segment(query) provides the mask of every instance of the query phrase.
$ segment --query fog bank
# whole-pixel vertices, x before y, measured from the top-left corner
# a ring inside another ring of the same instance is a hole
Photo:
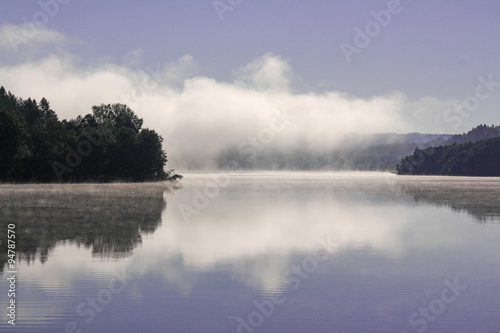
[[[46,97],[61,118],[70,118],[90,113],[92,105],[119,102],[129,105],[144,121],[144,127],[152,128],[164,137],[164,148],[167,152],[169,161],[167,166],[185,169],[215,169],[221,153],[232,147],[238,147],[237,153],[249,158],[266,149],[285,151],[307,149],[319,152],[332,150],[341,145],[349,145],[348,133],[374,133],[393,132],[400,133],[417,131],[430,132],[440,124],[439,116],[453,101],[443,101],[430,97],[411,102],[402,92],[394,92],[365,99],[335,91],[298,91],[293,88],[296,78],[288,61],[277,55],[267,53],[245,66],[233,70],[234,80],[230,82],[223,82],[200,74],[200,70],[191,56],[186,55],[172,63],[138,69],[131,65],[104,64],[92,67],[80,67],[78,59],[68,54],[50,56],[34,61],[28,61],[0,67],[1,84],[18,96],[41,98]],[[135,52],[124,57],[131,63],[135,63],[133,57],[140,57],[140,52]]]

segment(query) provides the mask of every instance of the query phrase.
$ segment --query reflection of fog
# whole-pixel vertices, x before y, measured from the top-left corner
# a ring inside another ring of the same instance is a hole
[[[211,178],[207,176],[188,176],[183,181],[184,189],[167,196],[163,185],[113,184],[105,197],[99,188],[83,190],[60,190],[54,194],[28,191],[25,199],[39,207],[50,206],[54,216],[50,219],[47,210],[28,209],[22,210],[10,208],[0,213],[12,219],[12,212],[29,227],[24,234],[34,239],[32,245],[22,251],[48,249],[52,258],[43,267],[38,264],[22,268],[27,272],[32,269],[36,276],[53,286],[65,275],[77,274],[87,277],[109,270],[124,270],[138,276],[159,275],[166,283],[166,287],[189,293],[208,273],[225,272],[233,279],[259,291],[283,290],[287,286],[283,276],[292,265],[300,262],[298,258],[312,254],[319,245],[319,240],[330,240],[333,251],[332,259],[353,252],[382,256],[391,260],[402,260],[410,253],[452,247],[463,242],[463,225],[456,223],[462,216],[432,205],[415,203],[413,196],[417,190],[423,196],[435,196],[448,201],[471,194],[457,190],[457,184],[432,187],[437,181],[419,183],[425,178],[386,177],[375,173],[329,174],[281,174],[277,176],[266,174],[258,176],[234,176],[228,186],[187,224],[179,212],[179,204],[190,204],[196,189],[202,188]],[[494,185],[477,185],[476,190],[493,191]],[[63,256],[66,248],[74,256]],[[72,245],[64,245],[61,240],[69,240]],[[5,194],[0,200],[7,203]],[[442,178],[442,183],[451,178]]]
[[[169,201],[169,210],[164,212],[162,227],[153,235],[156,241],[144,245],[137,253],[137,261],[142,270],[167,268],[172,276],[172,262],[168,260],[163,261],[159,257],[165,258],[165,253],[175,257],[181,271],[188,272],[213,271],[228,268],[234,278],[261,290],[275,290],[283,288],[285,283],[283,276],[294,262],[294,254],[309,255],[319,247],[319,240],[330,239],[334,253],[349,250],[365,250],[396,258],[413,247],[433,247],[456,241],[453,235],[441,235],[428,238],[434,232],[425,228],[434,228],[421,222],[422,216],[411,216],[408,205],[413,206],[412,201],[397,190],[380,175],[374,174],[363,177],[351,176],[329,179],[295,179],[289,180],[253,179],[248,182],[237,178],[215,198],[188,223],[182,218],[178,208],[181,203],[190,203],[196,189],[205,185],[203,181],[184,182],[185,188]],[[418,228],[419,232],[412,232],[411,228]],[[427,238],[421,238],[424,232]]]
[[[183,252],[185,264],[194,267],[210,267],[215,263],[242,257],[252,257],[270,252],[285,253],[292,251],[308,252],[313,251],[318,244],[318,240],[327,236],[332,237],[335,248],[339,248],[372,246],[390,251],[397,251],[396,236],[397,230],[391,220],[385,216],[374,213],[372,209],[360,207],[346,207],[330,198],[330,200],[310,202],[291,200],[276,202],[229,202],[222,199],[213,203],[213,207],[202,212],[198,219],[187,225],[181,218],[174,218],[164,225],[164,239],[168,246]]]
[[[37,260],[28,265],[24,262],[20,265],[20,283],[24,295],[19,315],[24,323],[43,326],[52,321],[56,322],[62,313],[75,314],[76,305],[94,296],[114,278],[114,272],[123,272],[132,279],[122,294],[116,295],[108,310],[122,316],[121,308],[143,308],[147,317],[152,308],[169,313],[181,303],[192,311],[220,306],[214,303],[234,302],[234,314],[243,315],[245,305],[254,310],[248,291],[266,294],[291,291],[291,280],[284,278],[293,265],[299,265],[318,248],[320,239],[330,243],[333,251],[329,261],[320,262],[307,287],[317,291],[309,296],[307,304],[332,304],[337,312],[353,313],[360,309],[336,296],[351,297],[351,287],[361,288],[354,293],[355,303],[364,302],[365,297],[375,297],[380,317],[396,311],[402,305],[394,296],[380,297],[379,288],[402,280],[409,284],[431,277],[438,279],[442,271],[465,274],[472,269],[470,263],[492,276],[498,276],[496,233],[485,232],[486,228],[497,228],[493,225],[476,226],[466,214],[458,214],[445,207],[428,204],[426,200],[415,202],[413,192],[427,189],[434,195],[441,190],[423,182],[419,188],[418,182],[426,178],[385,177],[380,174],[283,174],[277,177],[267,174],[259,176],[234,176],[228,186],[187,224],[179,212],[180,203],[190,204],[196,189],[203,188],[210,176],[187,176],[183,181],[183,189],[170,196],[160,184],[116,184],[105,190],[88,184],[78,189],[60,188],[54,193],[42,190],[10,192],[14,196],[0,195],[1,205],[9,208],[1,213],[1,217],[16,218],[24,224],[23,237],[33,237],[36,250],[48,249],[48,260],[44,263]],[[442,185],[451,188],[441,200],[452,200],[454,193],[459,197],[465,195],[453,185]],[[24,209],[17,209],[16,202],[24,202]],[[363,290],[375,290],[375,294],[362,294]],[[3,279],[0,289],[5,289],[7,280]],[[23,252],[31,249],[20,243]],[[63,325],[52,331],[64,330]],[[318,295],[329,292],[323,299]],[[0,306],[7,306],[2,298]],[[492,186],[482,186],[492,191]]]

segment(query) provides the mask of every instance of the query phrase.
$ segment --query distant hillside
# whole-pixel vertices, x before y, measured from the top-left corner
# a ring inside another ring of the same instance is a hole
[[[336,148],[319,150],[304,144],[301,148],[293,150],[269,146],[261,150],[256,149],[243,151],[239,150],[237,146],[232,146],[221,153],[217,160],[217,164],[220,169],[227,169],[234,168],[246,170],[380,170],[393,170],[395,165],[404,157],[412,153],[415,147],[424,148],[439,143],[443,144],[453,136],[446,134],[432,134],[410,133],[406,134],[386,133],[351,133],[344,136]]]
[[[406,134],[385,133],[369,134],[357,134],[353,133],[345,136],[343,141],[336,148],[328,150],[319,150],[305,145],[298,149],[291,150],[283,148],[267,147],[260,151],[256,150],[241,151],[235,146],[228,148],[220,154],[217,160],[217,164],[220,169],[236,168],[246,170],[393,170],[395,165],[405,156],[409,154],[417,147],[424,147],[431,142],[439,141],[444,142],[452,136],[414,133]]]
[[[406,157],[397,165],[396,170],[397,174],[404,175],[439,175],[462,176],[500,176],[500,137],[496,137],[491,139],[481,140],[459,144],[455,143],[448,145],[428,148],[422,150],[417,148],[412,155]],[[489,129],[482,133],[491,133]],[[475,131],[476,134],[481,131]]]
[[[474,142],[480,140],[489,139],[497,137],[500,137],[500,126],[488,126],[483,124],[476,127],[467,133],[457,135],[453,135],[447,142],[446,144],[450,144],[454,143],[461,144],[461,143]]]
[[[300,148],[292,149],[270,145],[259,148],[248,146],[243,150],[236,146],[231,146],[218,155],[217,164],[219,169],[266,170],[361,170],[365,171],[392,170],[402,159],[411,154],[417,149],[425,149],[430,147],[457,144],[492,138],[500,136],[500,126],[492,126],[480,125],[466,133],[456,135],[444,134],[433,134],[411,133],[406,134],[386,133],[352,133],[344,135],[342,141],[337,144],[335,148],[321,149],[309,146],[305,142]]]

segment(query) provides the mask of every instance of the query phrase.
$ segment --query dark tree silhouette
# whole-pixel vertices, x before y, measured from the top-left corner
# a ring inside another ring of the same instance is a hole
[[[455,143],[448,145],[428,148],[421,150],[416,148],[413,154],[404,158],[396,167],[397,174],[404,175],[439,175],[462,176],[500,176],[500,137],[490,139],[482,140],[460,144]]]
[[[166,154],[162,148],[163,138],[152,129],[142,129],[143,121],[128,106],[121,104],[103,104],[92,107],[92,113],[67,121],[59,121],[56,113],[52,110],[48,101],[44,98],[38,103],[33,99],[22,100],[0,87],[0,137],[2,144],[0,148],[0,181],[9,182],[47,182],[62,181],[73,182],[96,181],[149,181],[176,180],[183,177],[169,171],[165,173],[164,168],[167,161]]]

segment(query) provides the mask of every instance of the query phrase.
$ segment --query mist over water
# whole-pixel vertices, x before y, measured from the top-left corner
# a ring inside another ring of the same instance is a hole
[[[254,158],[255,153],[274,149],[281,152],[294,151],[303,149],[320,153],[328,152],[341,146],[346,147],[355,145],[357,139],[352,139],[352,133],[404,133],[417,131],[431,133],[441,121],[437,116],[452,102],[429,97],[411,101],[405,94],[396,91],[368,98],[361,98],[338,91],[317,91],[313,89],[296,89],[298,79],[293,72],[291,63],[280,56],[268,53],[233,71],[234,81],[225,82],[203,75],[192,57],[188,55],[181,57],[175,62],[153,68],[135,69],[129,65],[114,65],[108,64],[82,69],[75,58],[65,54],[0,67],[0,75],[6,88],[22,96],[32,96],[38,100],[45,96],[63,120],[90,113],[92,105],[120,102],[129,105],[144,121],[144,126],[154,129],[165,138],[164,147],[168,154],[170,166],[186,169],[213,169],[218,167],[218,159],[224,151],[236,148],[240,158]],[[41,86],[39,82],[52,82]]]
[[[343,147],[351,148],[362,143],[363,139],[353,138],[352,133],[403,133],[416,130],[415,121],[424,118],[431,112],[441,110],[446,103],[435,99],[425,99],[415,102],[409,101],[404,94],[397,92],[365,99],[335,91],[318,92],[310,91],[296,91],[293,87],[293,77],[291,68],[287,61],[278,56],[267,54],[235,73],[235,81],[231,83],[220,82],[206,77],[197,77],[186,80],[176,100],[165,117],[165,146],[171,157],[171,162],[177,166],[192,169],[213,169],[220,166],[217,160],[229,149],[236,149],[238,154],[245,159],[254,159],[257,154],[265,150],[276,150],[280,152],[303,150],[324,153]]]
[[[67,322],[74,322],[83,332],[208,332],[246,332],[241,325],[248,325],[256,332],[416,332],[425,326],[429,331],[458,332],[489,332],[500,325],[497,313],[499,294],[498,238],[500,233],[499,179],[462,177],[414,177],[368,172],[275,172],[255,173],[243,172],[234,174],[186,173],[181,186],[173,188],[162,183],[9,185],[0,185],[0,229],[13,222],[20,240],[16,249],[19,257],[19,322],[15,327],[0,321],[1,332],[63,332]],[[0,290],[8,290],[6,255],[0,257]],[[447,290],[445,309],[435,307],[444,288],[458,284],[462,289]],[[202,200],[196,201],[216,178],[220,180],[220,188]],[[429,308],[435,320],[428,320],[418,311]],[[181,208],[186,206],[198,211],[186,217]],[[281,300],[271,309],[268,301],[276,296]],[[96,300],[99,312],[89,305],[89,300]],[[0,306],[7,307],[6,298],[0,298]]]
[[[76,1],[72,0],[0,1],[0,294],[0,333],[101,333],[105,332],[192,333],[327,333],[500,332],[500,124],[500,65],[499,22],[500,2],[387,0],[383,1],[259,1],[227,0],[187,1]]]

